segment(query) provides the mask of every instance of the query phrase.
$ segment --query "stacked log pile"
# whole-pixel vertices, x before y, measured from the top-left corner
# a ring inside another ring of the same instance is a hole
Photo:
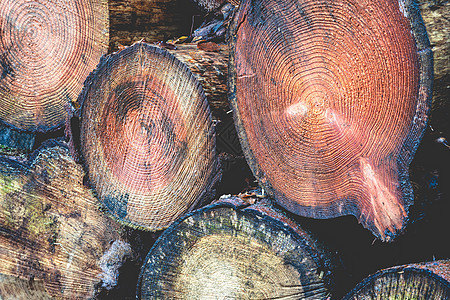
[[[5,0],[0,7],[0,298],[85,298],[192,299],[215,298],[246,299],[350,299],[409,298],[446,299],[450,293],[448,249],[443,232],[449,229],[445,186],[440,193],[437,185],[450,176],[445,164],[439,165],[439,158],[448,157],[450,146],[444,136],[448,131],[448,30],[445,24],[449,6],[446,2],[424,0],[419,6],[414,1],[368,0],[311,1],[299,0],[224,1],[220,0],[108,0],[43,1]]]

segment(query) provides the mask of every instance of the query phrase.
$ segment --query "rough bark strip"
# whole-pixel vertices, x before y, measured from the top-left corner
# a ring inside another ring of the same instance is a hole
[[[163,49],[144,43],[137,43],[132,46],[106,57],[99,65],[86,82],[84,91],[80,96],[81,109],[80,138],[80,145],[83,162],[87,170],[90,183],[94,188],[99,199],[114,217],[128,225],[151,231],[162,229],[168,226],[177,218],[212,196],[214,185],[220,177],[218,161],[215,152],[215,135],[211,120],[210,111],[201,86],[187,66]]]
[[[167,50],[182,62],[186,64],[192,73],[196,76],[202,87],[208,100],[213,120],[220,121],[227,118],[226,114],[229,110],[226,81],[228,72],[228,46],[216,44],[220,51],[215,52],[205,51],[198,48],[197,44],[178,44],[176,50]]]
[[[390,241],[403,230],[407,222],[408,207],[412,204],[413,194],[408,173],[408,168],[427,124],[430,102],[432,75],[432,53],[417,5],[410,1],[386,1],[382,4],[372,1],[309,2],[305,1],[267,1],[257,2],[243,1],[230,28],[229,96],[242,146],[250,167],[260,183],[277,202],[292,212],[313,218],[327,218],[350,214],[355,215],[363,225],[383,241]]]
[[[327,299],[331,293],[330,288],[326,283],[333,275],[326,256],[308,233],[290,221],[278,212],[267,206],[259,205],[250,206],[237,197],[227,197],[215,203],[189,214],[175,223],[161,235],[149,253],[141,270],[137,293],[138,299],[201,299],[205,297],[216,297],[234,299]]]
[[[179,37],[183,35],[189,35],[194,16],[199,16],[199,11],[194,4],[187,0],[109,0],[110,22],[111,26],[110,52],[118,50],[119,44],[127,46],[143,39],[148,42],[156,42]]]
[[[240,1],[238,0],[229,0],[231,1],[223,0],[194,0],[195,3],[204,10],[205,10],[208,12],[212,12],[219,9],[221,7],[227,3],[230,3],[235,6],[238,6]]]
[[[63,125],[67,114],[66,105],[76,100],[83,86],[84,80],[97,64],[101,56],[106,53],[108,45],[108,9],[106,0],[80,0],[70,1],[32,0],[7,0],[0,3],[0,121],[18,130],[32,132],[45,132],[59,128]]]
[[[434,69],[433,96],[431,119],[432,132],[437,138],[443,135],[447,140],[447,144],[450,137],[450,102],[447,100],[450,99],[450,8],[450,2],[444,1],[420,0],[420,8],[429,37],[433,53]]]
[[[40,291],[43,284],[47,295],[58,298],[92,298],[97,290],[102,286],[108,288],[114,285],[117,280],[117,269],[125,255],[129,255],[131,251],[125,242],[119,241],[119,227],[99,209],[98,204],[91,191],[82,184],[84,173],[81,166],[74,162],[65,144],[51,142],[36,151],[29,162],[25,164],[5,158],[0,158],[0,274],[21,279],[14,281],[2,280],[1,292],[5,293],[21,286],[25,281],[30,288],[29,294]]]
[[[374,274],[369,276],[359,284],[348,294],[342,300],[348,300],[352,299],[356,300],[361,299],[367,300],[376,299],[448,299],[450,298],[450,260],[443,260],[417,264],[406,265],[382,270]]]

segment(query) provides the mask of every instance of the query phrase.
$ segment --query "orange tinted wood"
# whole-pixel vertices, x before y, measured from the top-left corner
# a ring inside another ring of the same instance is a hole
[[[21,130],[45,132],[60,127],[64,122],[66,114],[65,105],[72,101],[76,101],[77,97],[81,90],[85,79],[98,63],[101,56],[106,53],[108,46],[108,9],[106,0],[76,0],[70,1],[30,0],[6,0],[0,2],[0,121]]]
[[[391,240],[404,227],[413,195],[408,174],[408,168],[424,130],[428,117],[432,73],[431,52],[418,9],[408,1],[357,1],[351,0],[329,1],[283,1],[268,0],[256,2],[243,1],[234,21],[232,32],[230,72],[231,100],[240,137],[249,164],[260,183],[282,206],[300,215],[318,218],[327,218],[350,214],[355,215],[362,224],[383,240]]]
[[[96,191],[98,197],[112,215],[127,224],[149,230],[157,230],[168,226],[171,222],[209,196],[213,185],[218,179],[218,163],[215,153],[215,138],[209,108],[201,86],[186,66],[165,50],[143,43],[138,43],[104,59],[86,83],[86,87],[80,98],[82,104],[81,127],[81,152],[89,175],[89,179]]]

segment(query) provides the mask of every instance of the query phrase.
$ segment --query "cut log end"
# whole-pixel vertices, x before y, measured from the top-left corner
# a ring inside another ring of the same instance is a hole
[[[82,88],[84,80],[91,70],[95,68],[101,56],[106,53],[108,46],[108,8],[106,0],[97,0],[93,1],[81,0],[60,2],[48,1],[8,0],[0,2],[0,121],[20,130],[35,132],[45,132],[62,126],[67,114],[65,105],[76,100]]]
[[[86,82],[85,89],[79,98],[82,104],[81,125],[81,151],[90,181],[97,193],[98,197],[112,215],[127,224],[149,230],[158,230],[166,227],[182,214],[191,209],[209,195],[218,177],[218,161],[215,154],[215,138],[209,109],[201,86],[186,66],[165,50],[143,43],[138,43],[104,59]]]
[[[327,218],[353,214],[381,240],[391,240],[404,229],[408,208],[412,203],[412,190],[409,181],[408,169],[426,125],[430,103],[432,70],[431,51],[418,10],[411,9],[409,0],[399,6],[398,2],[385,1],[382,6],[377,2],[348,0],[322,4],[304,1],[276,1],[269,0],[257,2],[243,1],[231,27],[230,97],[240,138],[249,164],[260,183],[281,205],[298,214],[318,218]]]
[[[317,251],[306,232],[299,233],[277,218],[271,209],[260,210],[251,206],[241,210],[228,201],[227,203],[219,202],[197,211],[189,215],[170,227],[157,241],[147,257],[141,271],[138,297],[144,299],[157,298],[166,299],[175,298],[198,299],[206,297],[214,297],[238,299],[325,299],[330,292],[324,280],[332,273],[322,265]]]
[[[125,242],[121,241],[118,233],[119,227],[98,209],[97,201],[89,189],[82,185],[84,173],[81,166],[73,161],[66,146],[60,142],[46,144],[32,155],[32,159],[25,164],[8,159],[0,158],[0,246],[0,293],[7,299],[23,294],[25,299],[37,299],[41,296],[45,298],[45,293],[52,297],[73,299],[84,298],[92,298],[100,288],[109,288],[117,282],[118,270],[125,256],[131,255],[131,251]]]
[[[376,299],[446,299],[450,298],[450,260],[444,261],[436,261],[427,263],[407,265],[383,270],[376,273],[368,277],[356,287],[356,288],[343,298],[343,300],[356,300],[363,299],[367,300]]]

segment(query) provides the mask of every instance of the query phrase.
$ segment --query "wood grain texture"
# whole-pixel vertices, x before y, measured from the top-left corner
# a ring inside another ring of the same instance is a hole
[[[358,299],[363,299],[367,300],[376,299],[422,299],[437,300],[450,298],[450,260],[443,260],[424,263],[406,265],[382,270],[374,274],[369,276],[343,298],[343,300]]]
[[[143,43],[138,43],[104,59],[86,82],[84,92],[79,96],[82,104],[81,123],[81,152],[88,174],[90,182],[95,189],[99,199],[113,216],[129,225],[152,231],[167,227],[177,218],[211,196],[213,186],[220,177],[215,150],[215,137],[208,105],[201,86],[186,66],[165,50]]]
[[[67,112],[65,106],[76,99],[82,88],[85,79],[98,63],[101,56],[106,53],[108,45],[108,9],[106,0],[78,0],[72,1],[54,0],[5,0],[0,2],[0,121],[20,130],[35,132],[44,132],[61,127],[64,123]]]
[[[46,291],[42,280],[33,280],[31,281],[24,279],[18,277],[0,274],[0,299],[5,300],[11,299],[20,300],[34,299],[38,300],[49,299],[53,299]]]
[[[409,179],[408,168],[427,124],[430,102],[432,74],[432,55],[426,33],[417,6],[411,1],[314,1],[276,1],[268,0],[259,2],[243,1],[230,29],[230,98],[240,139],[249,165],[262,186],[285,208],[300,215],[317,218],[327,218],[350,214],[356,216],[363,225],[383,241],[392,241],[406,226],[408,209],[414,197]]]
[[[38,294],[67,299],[92,298],[97,290],[102,287],[109,288],[117,282],[117,269],[114,264],[120,265],[124,257],[131,251],[125,242],[121,241],[118,233],[119,227],[99,209],[98,204],[91,191],[82,184],[84,173],[81,166],[74,162],[65,144],[50,142],[34,153],[32,159],[25,164],[5,158],[0,158],[0,270],[1,278],[0,291],[5,299],[23,294],[25,298],[34,298]]]
[[[331,294],[327,281],[332,275],[325,255],[310,235],[298,226],[291,227],[292,222],[286,222],[286,218],[267,206],[253,206],[243,205],[241,199],[228,199],[222,200],[194,212],[179,220],[163,233],[150,251],[141,270],[137,293],[138,299],[194,299],[215,298],[238,299],[325,299]]]

